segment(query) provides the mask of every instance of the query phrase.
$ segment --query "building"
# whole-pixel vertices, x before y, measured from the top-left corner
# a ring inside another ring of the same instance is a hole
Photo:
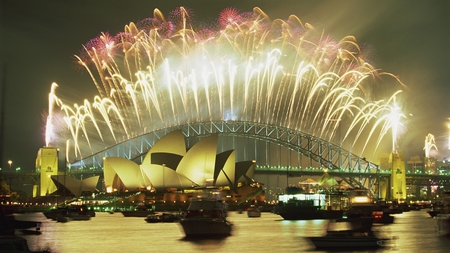
[[[232,189],[237,188],[239,183],[252,184],[255,165],[255,161],[249,161],[235,162],[235,150],[230,150],[217,154],[217,150],[218,134],[214,134],[202,139],[190,148],[186,149],[185,139],[181,130],[176,130],[164,136],[158,141],[151,148],[146,154],[141,165],[125,158],[119,157],[104,157],[104,179],[107,192],[145,190],[161,191],[168,188],[183,189],[195,187],[204,187],[207,183],[219,187],[228,187]]]

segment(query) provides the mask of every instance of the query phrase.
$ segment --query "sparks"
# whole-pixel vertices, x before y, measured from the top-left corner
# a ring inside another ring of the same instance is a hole
[[[395,145],[396,120],[402,115],[393,101],[399,95],[398,90],[386,101],[375,94],[381,89],[375,81],[382,75],[394,76],[377,70],[366,62],[355,38],[350,35],[337,42],[308,24],[303,24],[298,17],[292,15],[287,20],[277,19],[273,21],[260,9],[256,8],[251,12],[240,12],[229,7],[219,14],[218,24],[197,25],[190,10],[181,7],[172,11],[167,20],[159,10],[154,11],[154,17],[126,25],[125,30],[114,36],[104,33],[88,42],[84,47],[84,52],[76,57],[89,74],[99,93],[92,101],[86,100],[80,105],[57,98],[53,88],[51,93],[59,103],[54,103],[65,115],[66,131],[59,132],[60,140],[70,140],[72,155],[77,157],[94,152],[138,135],[166,127],[188,123],[234,119],[282,126],[302,131],[326,140],[332,140],[340,124],[348,124],[344,139],[353,136],[353,146],[367,128],[373,136],[377,125],[383,125],[381,121],[389,122],[393,132],[393,150]],[[398,79],[394,78],[399,88],[404,86]],[[380,138],[387,132],[383,127]]]

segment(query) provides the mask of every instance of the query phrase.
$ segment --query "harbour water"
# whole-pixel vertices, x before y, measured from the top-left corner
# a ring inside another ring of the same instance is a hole
[[[328,220],[309,220],[287,221],[272,213],[263,212],[260,218],[248,218],[246,213],[229,212],[229,220],[233,222],[234,226],[232,235],[225,238],[203,239],[186,239],[180,225],[176,223],[145,223],[144,218],[130,217],[125,217],[120,213],[99,213],[89,221],[72,221],[65,223],[59,223],[46,219],[41,213],[17,215],[17,219],[39,219],[45,222],[41,226],[42,235],[23,235],[17,232],[17,234],[27,239],[31,250],[39,250],[48,249],[52,252],[57,253],[127,252],[237,252],[241,251],[274,252],[327,252],[316,250],[305,237],[310,236],[319,236],[325,233]],[[396,214],[394,224],[380,225],[374,225],[373,230],[382,238],[392,238],[386,248],[367,250],[357,250],[352,252],[422,252],[433,253],[448,252],[450,245],[450,238],[437,236],[435,220],[428,215],[425,210],[421,210]]]

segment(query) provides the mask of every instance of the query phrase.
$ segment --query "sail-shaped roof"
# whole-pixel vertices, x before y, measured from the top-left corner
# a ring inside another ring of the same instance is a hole
[[[176,172],[181,174],[192,180],[194,182],[201,186],[204,186],[207,180],[214,179],[215,161],[216,160],[217,148],[218,134],[212,134],[207,137],[202,139],[191,148],[186,154],[180,162],[176,170]]]
[[[206,182],[212,181],[217,186],[225,186],[236,187],[238,182],[244,181],[251,182],[254,171],[254,161],[235,163],[236,155],[235,150],[230,150],[217,154],[218,133],[213,134],[202,139],[186,151],[184,136],[181,130],[177,130],[162,137],[148,152],[140,165],[124,158],[116,157],[108,157],[104,159],[104,170],[105,184],[108,191],[116,190],[123,185],[129,190],[144,188],[153,188],[159,190],[165,188],[189,188],[193,186],[205,186]]]

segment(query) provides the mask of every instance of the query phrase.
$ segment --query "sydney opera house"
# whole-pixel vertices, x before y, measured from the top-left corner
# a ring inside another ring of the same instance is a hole
[[[107,192],[144,189],[157,191],[166,188],[170,188],[185,189],[195,187],[204,187],[208,184],[218,187],[227,187],[234,189],[241,183],[251,184],[255,166],[254,161],[235,162],[235,150],[230,150],[217,155],[217,148],[218,134],[214,134],[202,139],[187,151],[183,132],[179,130],[170,133],[162,137],[148,152],[144,158],[142,164],[138,164],[125,158],[117,157],[108,157],[104,158],[104,179]]]
[[[217,154],[218,134],[212,134],[200,140],[191,147],[187,148],[182,130],[176,130],[160,138],[145,155],[141,164],[122,157],[103,157],[103,189],[99,190],[106,193],[137,192],[146,192],[165,193],[176,192],[180,193],[200,187],[213,186],[225,191],[227,196],[237,202],[238,200],[254,198],[259,195],[258,199],[264,198],[260,185],[252,179],[255,167],[255,161],[244,161],[236,162],[236,150],[230,150]],[[63,175],[49,171],[41,170],[41,197],[54,191],[63,189],[72,196],[79,196],[84,192],[91,192],[98,191],[96,187],[101,177],[97,176],[79,180],[67,175]],[[45,164],[45,158],[44,153],[51,151],[43,148],[38,155],[38,160]],[[186,201],[186,197],[182,197],[182,193],[176,199]],[[52,173],[50,176],[45,173]],[[41,163],[40,167],[45,166]]]

